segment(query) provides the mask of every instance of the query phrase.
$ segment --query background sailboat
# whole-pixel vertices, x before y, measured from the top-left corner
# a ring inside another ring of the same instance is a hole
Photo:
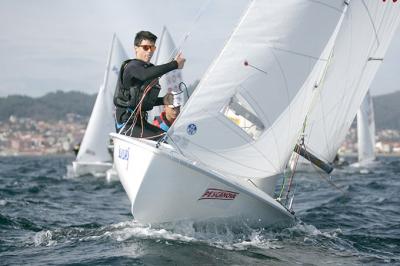
[[[72,163],[74,175],[78,176],[87,174],[98,175],[105,175],[106,170],[112,167],[112,157],[108,149],[109,143],[109,133],[115,131],[113,96],[117,80],[120,67],[123,61],[128,58],[121,43],[114,33],[112,40],[111,47],[108,57],[103,84],[100,87],[92,113],[77,155],[76,160]]]
[[[155,57],[154,64],[157,65],[163,64],[169,62],[173,59],[172,57],[176,51],[176,47],[171,35],[166,27],[164,26],[160,37],[157,49],[157,53]],[[160,97],[164,95],[169,92],[181,92],[179,85],[182,81],[182,70],[176,68],[176,70],[169,72],[161,77],[160,81],[161,89],[159,95]],[[163,110],[163,106],[155,106],[148,114],[148,120],[151,124],[155,116],[158,116]],[[183,99],[179,101],[183,103],[184,92],[178,95]]]
[[[375,150],[375,123],[373,105],[372,97],[370,95],[369,91],[368,91],[357,114],[357,130],[358,152],[358,166],[366,166],[372,163],[376,159]]]

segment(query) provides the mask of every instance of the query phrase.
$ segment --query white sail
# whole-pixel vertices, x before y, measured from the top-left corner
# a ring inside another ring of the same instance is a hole
[[[345,137],[347,132],[384,56],[393,35],[398,25],[400,17],[400,5],[391,1],[359,0],[349,1],[349,6],[340,29],[324,80],[317,89],[315,98],[306,121],[305,139],[307,149],[323,160],[332,161]]]
[[[373,105],[372,98],[370,95],[369,91],[368,91],[357,114],[357,130],[358,152],[358,159],[359,163],[366,163],[371,162],[376,159],[375,152],[375,123]]]
[[[321,77],[321,72],[326,67],[327,59],[322,57],[339,22],[345,6],[342,0],[332,1],[286,0],[284,1],[253,1],[221,53],[204,77],[170,131],[171,143],[184,154],[194,160],[199,161],[208,167],[228,176],[249,178],[254,177],[266,177],[282,172],[298,137],[311,97],[312,89]]]
[[[109,133],[115,131],[113,96],[118,77],[119,70],[122,62],[128,58],[122,45],[114,33],[108,60],[107,62],[103,84],[100,87],[92,113],[77,155],[76,162],[104,162],[112,160],[108,150],[109,140]]]
[[[161,36],[159,40],[157,52],[155,59],[155,65],[165,64],[171,61],[176,52],[176,47],[174,42],[169,32],[166,27],[163,27]],[[162,76],[159,82],[161,86],[161,90],[159,94],[160,98],[169,92],[176,92],[180,91],[179,85],[182,81],[182,70],[178,69],[171,71]],[[149,113],[149,120],[151,124],[154,117],[159,115],[163,110],[163,106],[155,106]],[[180,93],[178,97],[184,97],[184,93]],[[183,99],[179,101],[184,103]]]

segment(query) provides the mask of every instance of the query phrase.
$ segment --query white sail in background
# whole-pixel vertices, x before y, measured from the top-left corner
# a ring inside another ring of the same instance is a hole
[[[176,47],[174,42],[169,32],[166,27],[163,27],[162,33],[158,43],[157,52],[155,59],[155,65],[165,64],[171,61],[176,52]],[[179,85],[182,81],[182,70],[178,69],[171,71],[162,76],[159,82],[161,86],[161,90],[158,97],[163,97],[166,93],[171,92],[179,92],[180,90]],[[163,106],[155,106],[149,113],[149,122],[152,123],[154,117],[159,115],[163,110]],[[182,101],[181,99],[180,102],[184,102],[183,98],[185,93],[181,93],[178,97],[182,97]]]
[[[86,162],[111,162],[112,160],[108,150],[109,140],[109,133],[115,131],[113,96],[115,89],[121,64],[124,60],[129,59],[122,45],[114,33],[104,78],[104,81],[99,90],[91,116],[78,152],[76,161],[81,163]]]
[[[210,68],[189,100],[181,114],[170,131],[171,143],[187,156],[225,175],[233,177],[267,177],[283,171],[297,139],[310,102],[313,87],[321,79],[321,74],[328,61],[322,57],[339,22],[345,6],[342,0],[332,1],[284,0],[286,1],[253,1],[221,53]]]
[[[316,96],[313,101],[312,107],[306,121],[305,139],[307,148],[321,159],[332,162],[340,146],[373,79],[377,70],[381,63],[393,35],[398,25],[400,18],[400,5],[391,1],[354,0],[350,3],[339,32],[325,77],[316,90]]]
[[[362,164],[374,161],[376,157],[375,154],[375,123],[373,105],[372,98],[370,95],[369,90],[357,114],[357,130],[358,152],[358,163]]]

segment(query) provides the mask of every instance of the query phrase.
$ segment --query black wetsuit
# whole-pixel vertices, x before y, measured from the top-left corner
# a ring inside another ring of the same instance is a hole
[[[169,63],[157,66],[135,59],[129,61],[125,61],[120,70],[120,73],[114,97],[114,103],[116,107],[116,126],[117,132],[140,138],[140,137],[149,138],[156,140],[160,138],[163,132],[161,129],[147,122],[147,111],[151,110],[154,106],[163,105],[163,98],[158,96],[160,89],[158,81],[157,80],[146,95],[142,103],[142,117],[138,109],[132,116],[132,112],[136,107],[142,95],[141,93],[156,79],[169,72],[178,68],[178,65],[176,61],[172,61]],[[132,128],[132,123],[136,116],[136,123]]]

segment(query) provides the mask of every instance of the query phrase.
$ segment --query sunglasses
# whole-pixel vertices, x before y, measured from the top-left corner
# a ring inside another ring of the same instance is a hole
[[[137,47],[142,47],[144,51],[149,51],[150,49],[152,53],[153,52],[156,50],[156,46],[152,45],[140,45]]]

